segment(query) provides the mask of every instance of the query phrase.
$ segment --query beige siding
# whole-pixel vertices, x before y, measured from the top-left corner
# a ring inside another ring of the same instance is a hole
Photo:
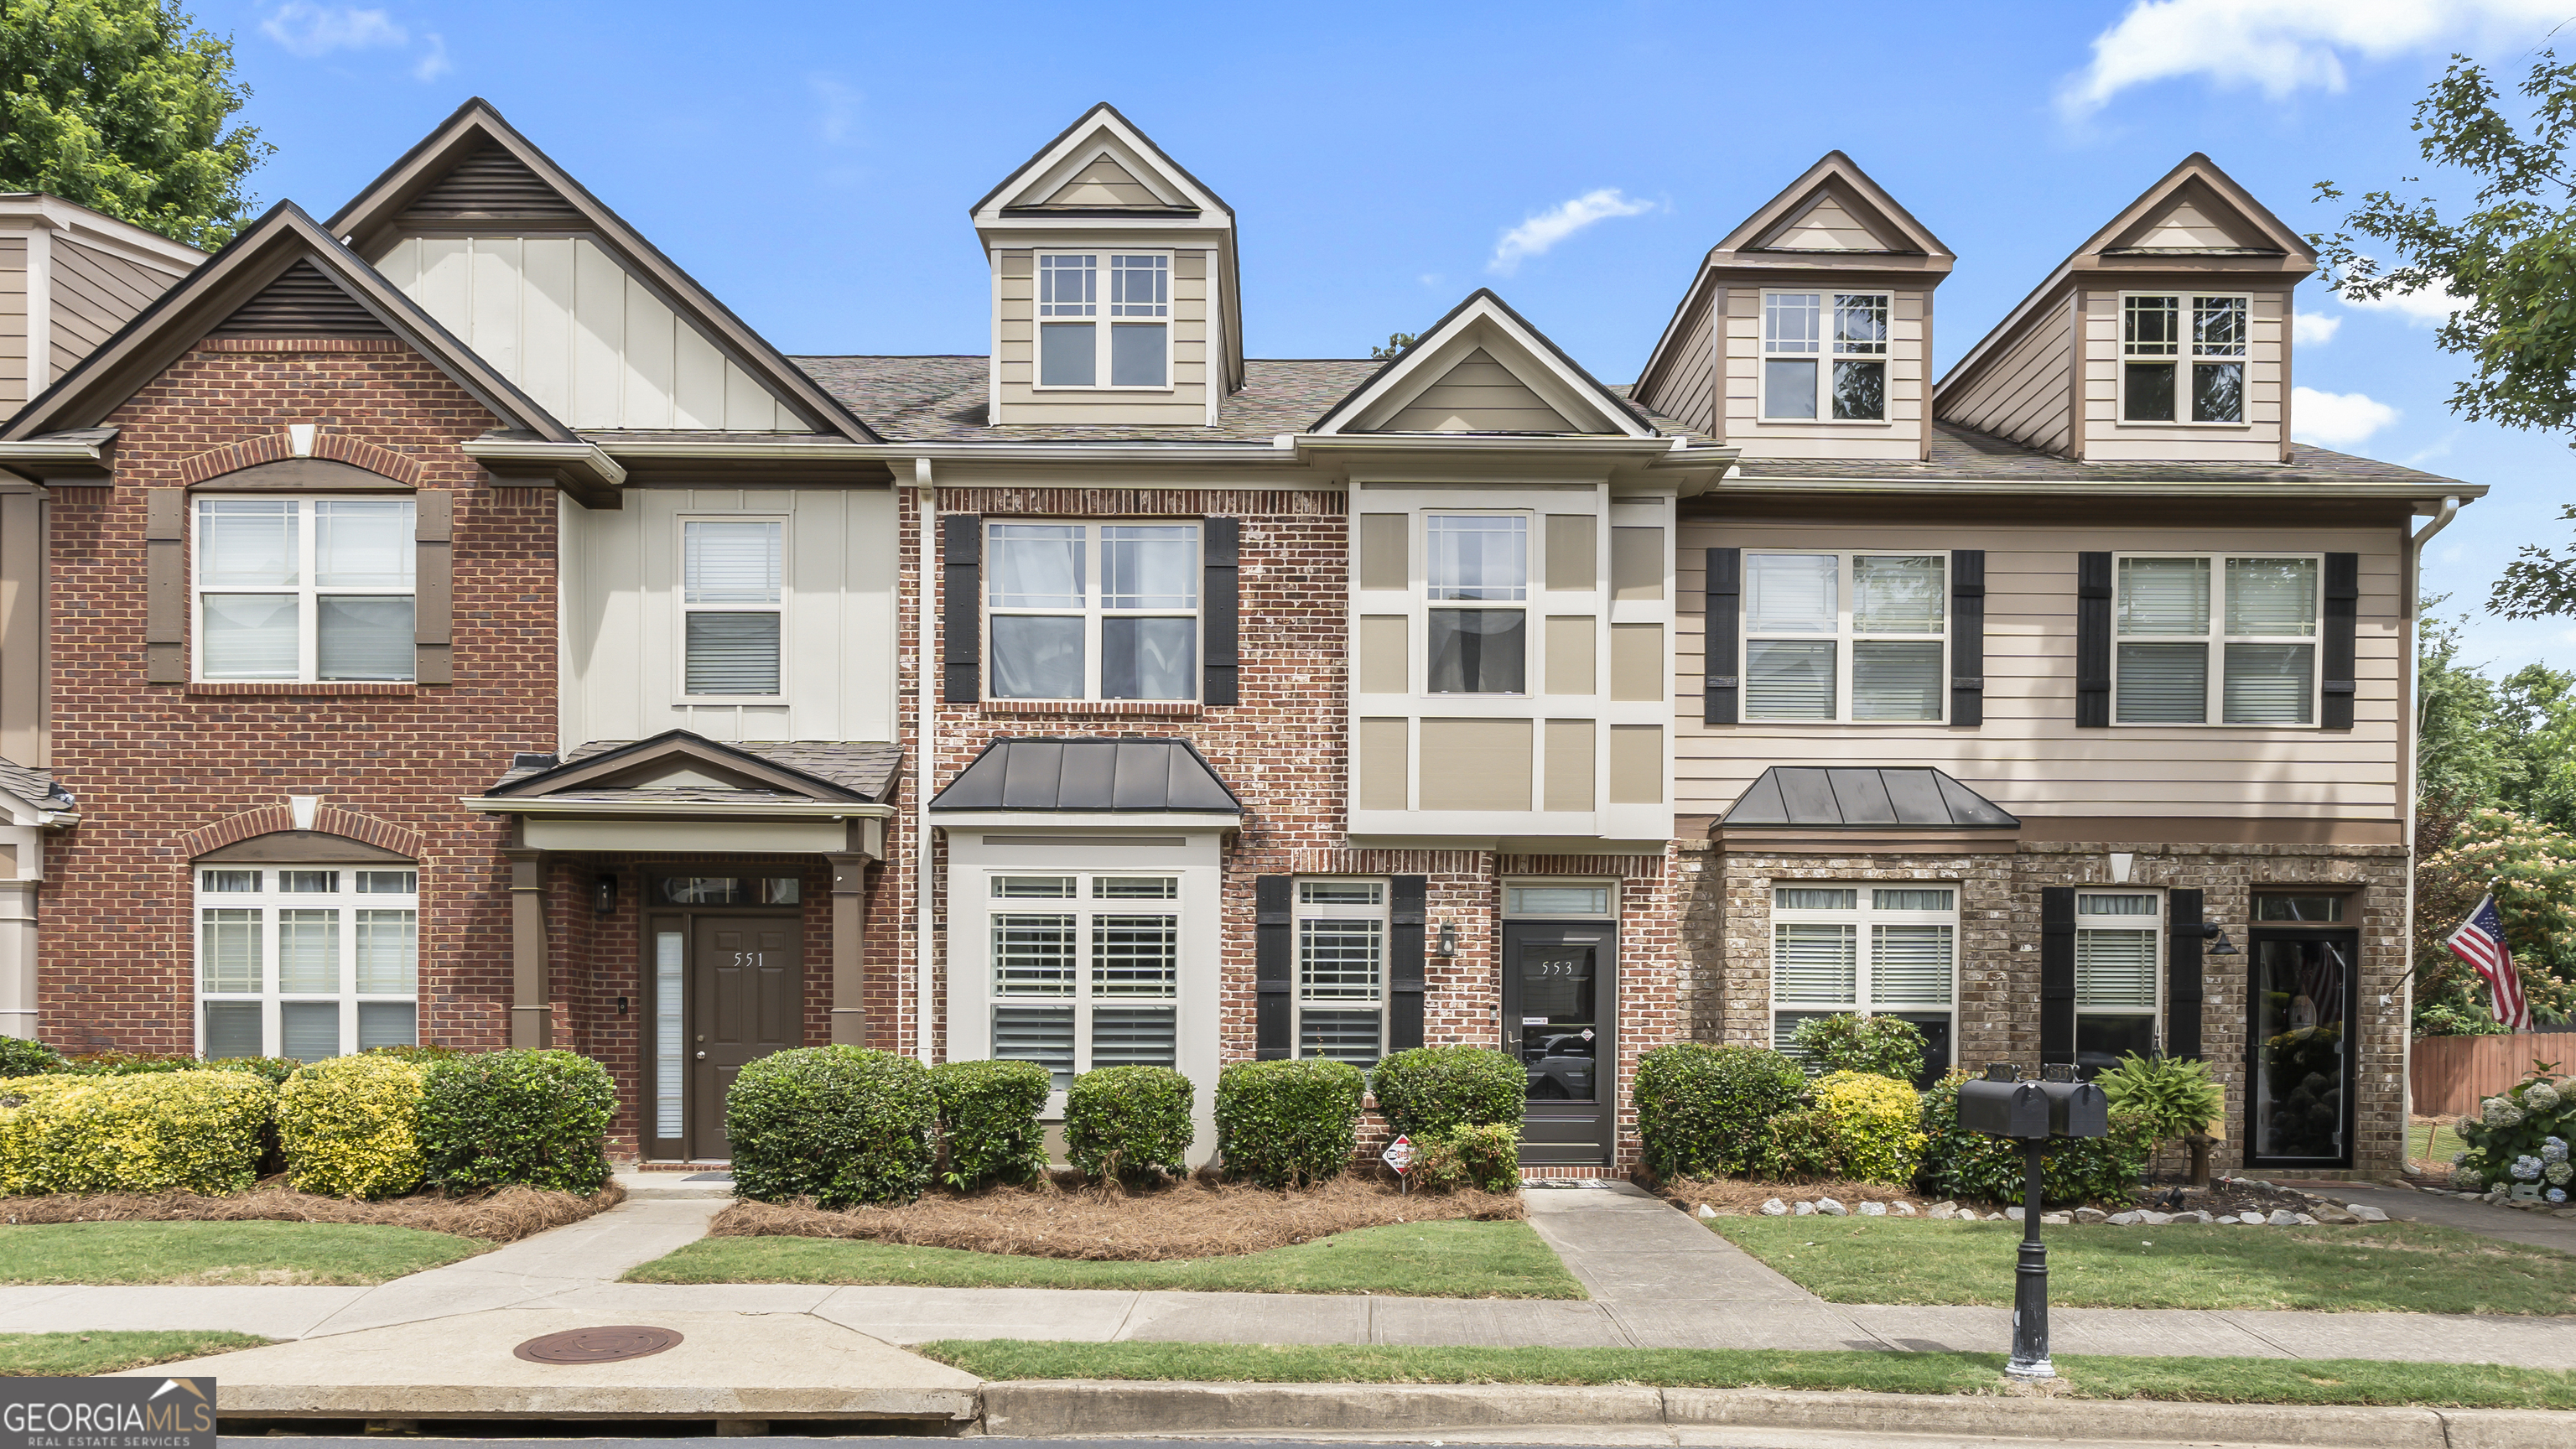
[[[1558,591],[1588,591],[1597,587],[1596,544],[1597,519],[1593,516],[1553,514],[1546,517],[1545,588]]]
[[[1427,719],[1422,720],[1419,808],[1425,811],[1530,811],[1533,760],[1532,720],[1526,719]]]
[[[1360,655],[1357,673],[1359,691],[1368,694],[1401,694],[1410,689],[1407,650],[1407,617],[1402,615],[1370,615],[1360,620]]]
[[[1665,662],[1663,625],[1654,623],[1611,625],[1610,698],[1625,701],[1661,701]]]
[[[51,245],[52,308],[51,361],[54,377],[60,377],[177,281],[177,274],[137,264],[57,235]]]
[[[1596,722],[1590,719],[1550,719],[1545,721],[1542,808],[1548,811],[1590,811],[1595,807]]]
[[[1409,721],[1401,718],[1368,718],[1358,723],[1359,804],[1362,808],[1400,811],[1408,808],[1407,754]]]
[[[2235,461],[2275,461],[2280,457],[2288,361],[2289,293],[2233,287],[2221,276],[2201,289],[2212,292],[2242,290],[2250,294],[2251,322],[2243,425],[2131,424],[2119,422],[2121,289],[2095,287],[2085,290],[2084,455],[2088,460]],[[2134,289],[2184,291],[2179,287]]]
[[[1579,431],[1484,349],[1477,348],[1411,400],[1378,431],[1407,432],[1570,432]]]
[[[1705,434],[1719,433],[1714,338],[1715,300],[1724,295],[1724,288],[1713,288],[1696,301],[1676,335],[1674,353],[1653,385],[1639,393],[1638,401],[1646,407],[1680,421]]]
[[[1040,389],[1035,386],[1035,253],[1049,248],[996,251],[996,373],[1001,411],[997,421],[1014,424],[1165,426],[1204,426],[1206,421],[1210,309],[1206,251],[1180,248],[1172,253],[1171,386],[1170,390]],[[1146,244],[1133,238],[1064,242],[1063,250],[1140,249]]]
[[[1367,590],[1402,590],[1408,586],[1408,515],[1400,513],[1370,513],[1362,516],[1360,531],[1360,587]]]
[[[1544,693],[1552,695],[1587,696],[1598,693],[1596,656],[1598,628],[1596,616],[1548,616],[1543,641],[1544,673]]]
[[[2045,451],[2065,452],[2071,440],[2071,300],[2039,316],[1967,386],[1944,402],[1941,419]]]
[[[1663,802],[1663,729],[1653,725],[1612,725],[1610,731],[1608,801],[1613,804],[1659,804]]]
[[[1725,439],[1751,457],[1919,458],[1923,412],[1929,405],[1928,337],[1924,321],[1926,293],[1919,289],[1892,289],[1886,408],[1886,422],[1763,422],[1760,418],[1762,287],[1729,288],[1726,314]],[[1771,290],[1833,291],[1837,284],[1829,277],[1819,277],[1811,283],[1785,278]]]
[[[1767,249],[1823,251],[1886,251],[1886,245],[1828,194],[1807,211],[1761,243]]]
[[[2392,820],[2400,814],[2402,689],[2401,536],[2396,528],[2076,528],[1997,524],[1951,527],[1872,527],[1858,524],[1685,523],[1679,585],[1686,603],[1676,638],[1676,809],[1685,814],[1720,814],[1765,767],[1881,764],[1941,767],[2014,813],[2038,816],[2190,816]],[[1707,546],[1766,548],[1986,549],[1985,724],[1975,729],[1930,725],[1702,725],[1698,719],[1703,673],[1702,569]],[[2249,551],[2356,551],[2360,556],[2355,727],[2348,731],[2209,726],[2078,728],[2074,726],[2076,556],[2079,551]]]
[[[0,416],[4,416],[26,401],[33,391],[29,388],[28,345],[27,243],[22,237],[0,237]]]

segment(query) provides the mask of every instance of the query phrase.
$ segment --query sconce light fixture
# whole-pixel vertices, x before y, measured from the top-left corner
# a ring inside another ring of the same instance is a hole
[[[595,876],[593,905],[596,915],[605,916],[613,914],[616,908],[618,891],[618,878],[616,874],[604,872]]]
[[[1441,958],[1454,958],[1457,951],[1457,934],[1455,924],[1444,920],[1439,926],[1435,955]]]
[[[2222,927],[2214,923],[2204,923],[2198,929],[2200,935],[2206,940],[2211,940],[2215,943],[2208,947],[2205,954],[2223,957],[2240,955],[2241,951],[2228,939]]]

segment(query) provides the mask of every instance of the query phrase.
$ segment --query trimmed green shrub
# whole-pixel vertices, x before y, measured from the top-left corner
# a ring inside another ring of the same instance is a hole
[[[567,1050],[507,1050],[421,1059],[387,1052],[366,1055],[416,1066],[426,1073],[418,1124],[424,1183],[455,1190],[518,1185],[590,1195],[602,1189],[609,1177],[603,1137],[615,1110],[615,1089],[607,1071],[596,1062]]]
[[[253,1074],[199,1070],[108,1078],[58,1075],[11,1080],[0,1092],[0,1195],[187,1191],[215,1195],[245,1190],[255,1183],[263,1133],[275,1109],[278,1091]]]
[[[184,1054],[110,1052],[65,1056],[53,1070],[64,1075],[93,1076],[123,1076],[207,1070],[247,1072],[262,1078],[274,1086],[281,1086],[303,1063],[287,1058],[256,1057],[203,1059]]]
[[[55,1070],[63,1061],[62,1055],[52,1047],[33,1040],[0,1036],[0,1079],[34,1076]]]
[[[1464,1184],[1495,1193],[1517,1192],[1520,1182],[1518,1159],[1519,1123],[1454,1126],[1416,1140],[1416,1153],[1407,1176],[1420,1189],[1449,1192]]]
[[[966,1192],[996,1181],[1025,1183],[1042,1175],[1047,1164],[1039,1115],[1051,1090],[1052,1078],[1047,1068],[1028,1061],[975,1060],[946,1062],[930,1069],[930,1085],[935,1099],[945,1163],[940,1179],[952,1189]]]
[[[928,1069],[911,1059],[872,1049],[837,1045],[781,1051],[754,1060],[742,1068],[727,1095],[726,1116],[737,1195],[770,1202],[809,1198],[827,1208],[914,1201],[930,1180],[935,1159],[936,1106]]]
[[[1303,1186],[1341,1175],[1348,1167],[1355,1151],[1366,1074],[1346,1063],[1322,1058],[1237,1062],[1220,1071],[1213,1112],[1226,1174],[1278,1189]]]
[[[1958,1124],[1958,1085],[1971,1077],[1965,1070],[1955,1070],[1921,1096],[1923,1129],[1927,1138],[1917,1185],[1930,1196],[1993,1203],[2021,1203],[2025,1173],[2022,1143],[1965,1130]],[[2132,1112],[2113,1111],[2106,1137],[2095,1139],[2052,1139],[2043,1161],[2043,1200],[2045,1205],[2124,1204],[2132,1201],[2150,1154],[2153,1140],[2144,1122]]]
[[[426,1064],[449,1060],[475,1054],[459,1048],[434,1045],[398,1045],[367,1048],[363,1054],[389,1057]]]
[[[1770,1119],[1794,1107],[1806,1086],[1806,1076],[1792,1059],[1765,1048],[1678,1043],[1652,1049],[1642,1056],[1631,1088],[1646,1167],[1658,1176],[1712,1178],[1742,1172],[1758,1158],[1770,1139]]]
[[[1086,1176],[1100,1181],[1115,1177],[1129,1180],[1186,1173],[1185,1152],[1196,1136],[1192,1116],[1194,1086],[1178,1071],[1152,1066],[1123,1066],[1098,1069],[1076,1076],[1068,1093],[1065,1123],[1069,1163]]]
[[[1919,1168],[1926,1137],[1921,1124],[1921,1096],[1908,1084],[1874,1073],[1836,1070],[1812,1082],[1804,1102],[1771,1121],[1772,1140],[1759,1164],[1766,1175],[1777,1177],[1820,1177],[1903,1186],[1912,1182]]]
[[[1917,1025],[1897,1017],[1841,1014],[1803,1020],[1792,1033],[1792,1046],[1814,1073],[1855,1072],[1875,1074],[1913,1085],[1923,1078],[1928,1042]]]
[[[384,1056],[354,1055],[326,1059],[301,1066],[277,1092],[277,1125],[291,1185],[304,1192],[368,1201],[408,1191],[419,1183],[425,1166],[418,1133],[426,1070],[418,1064]]]
[[[1528,1069],[1511,1054],[1488,1048],[1456,1045],[1408,1049],[1390,1054],[1381,1061],[1371,1077],[1378,1107],[1395,1131],[1420,1143],[1430,1136],[1457,1126],[1518,1125],[1523,1117],[1528,1088]]]

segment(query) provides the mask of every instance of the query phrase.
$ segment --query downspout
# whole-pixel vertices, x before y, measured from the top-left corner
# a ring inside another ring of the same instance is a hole
[[[2406,608],[2408,620],[2417,626],[2408,631],[2409,658],[2405,661],[2409,683],[2407,743],[2404,778],[2404,838],[2407,866],[2405,879],[2400,1012],[2401,1050],[2401,1175],[2410,1151],[2413,1110],[2412,1083],[2412,1004],[2415,950],[2417,785],[2421,735],[2420,622],[2421,555],[2425,544],[2451,522],[2461,505],[2458,495],[2444,497],[2433,520],[2412,535],[2408,562]]]
[[[939,655],[933,644],[932,597],[941,583],[937,494],[931,458],[915,457],[913,478],[921,564],[916,596],[916,685],[917,689],[915,799],[916,904],[915,971],[916,1058],[928,1066],[934,1054],[933,993],[933,946],[936,922],[934,865],[929,808],[935,771],[936,747],[934,691],[931,681]]]

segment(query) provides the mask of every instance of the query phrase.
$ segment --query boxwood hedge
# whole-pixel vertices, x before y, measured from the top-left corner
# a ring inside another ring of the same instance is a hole
[[[945,1159],[942,1180],[954,1190],[972,1190],[992,1182],[1027,1182],[1044,1173],[1046,1158],[1039,1116],[1053,1085],[1048,1069],[1028,1061],[971,1060],[942,1063],[929,1071]]]
[[[1276,1188],[1302,1186],[1341,1175],[1353,1158],[1365,1084],[1365,1074],[1349,1064],[1328,1059],[1242,1061],[1223,1068],[1218,1080],[1213,1111],[1226,1174]]]
[[[1660,1177],[1713,1178],[1742,1172],[1762,1155],[1770,1139],[1770,1121],[1795,1105],[1807,1082],[1797,1063],[1779,1053],[1758,1047],[1675,1043],[1643,1053],[1631,1088],[1646,1167]]]
[[[936,1105],[928,1069],[913,1060],[877,1050],[835,1045],[775,1052],[744,1065],[727,1095],[726,1118],[737,1195],[772,1202],[807,1197],[826,1207],[912,1202],[930,1181],[935,1157]]]
[[[470,1189],[513,1184],[589,1195],[602,1189],[610,1175],[602,1140],[615,1108],[615,1091],[607,1071],[596,1062],[566,1050],[507,1050],[473,1054],[453,1054],[414,1062],[427,1070],[419,1126],[426,1183],[451,1189]]]
[[[1192,1115],[1194,1087],[1180,1072],[1153,1066],[1121,1066],[1097,1069],[1076,1077],[1068,1093],[1065,1123],[1069,1163],[1086,1176],[1100,1180],[1116,1177],[1131,1180],[1186,1173],[1185,1152],[1196,1136]]]
[[[1528,1069],[1511,1054],[1488,1048],[1454,1045],[1410,1049],[1391,1053],[1380,1062],[1371,1080],[1378,1106],[1395,1131],[1419,1140],[1462,1126],[1520,1125],[1528,1090]]]

